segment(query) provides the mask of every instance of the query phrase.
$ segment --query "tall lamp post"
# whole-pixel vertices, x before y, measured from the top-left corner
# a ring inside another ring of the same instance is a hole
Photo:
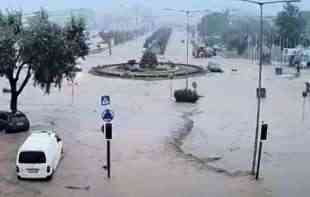
[[[259,68],[258,91],[259,93],[257,99],[257,110],[256,129],[255,134],[254,149],[253,156],[251,173],[254,175],[255,174],[255,170],[257,154],[258,139],[259,129],[260,116],[261,106],[261,98],[260,91],[262,88],[262,77],[263,51],[263,9],[264,5],[269,4],[286,3],[297,2],[301,2],[301,0],[285,0],[265,1],[245,0],[238,0],[258,5],[260,9],[260,51]]]
[[[190,14],[197,13],[209,12],[209,10],[180,10],[168,8],[165,8],[167,9],[163,9],[167,11],[172,11],[176,12],[185,13],[186,15],[186,50],[187,60],[186,62],[188,66],[189,64],[189,20]],[[186,80],[186,89],[188,89],[189,85],[189,79],[187,75]]]

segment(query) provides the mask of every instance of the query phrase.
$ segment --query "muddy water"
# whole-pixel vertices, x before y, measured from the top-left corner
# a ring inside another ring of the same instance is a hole
[[[179,147],[183,154],[189,156],[194,160],[204,163],[211,170],[228,175],[243,175],[248,173],[251,168],[251,164],[256,118],[256,92],[258,73],[258,67],[252,61],[237,59],[225,59],[218,57],[209,60],[220,63],[225,71],[225,74],[210,74],[205,77],[201,77],[189,80],[198,82],[198,92],[204,96],[193,109],[193,113],[188,117],[193,123],[192,131],[188,133]],[[275,76],[274,67],[265,65],[263,75],[263,85],[267,90],[267,98],[263,100],[261,120],[269,124],[268,141],[264,143],[264,152],[262,160],[262,178],[260,182],[272,196],[305,196],[309,194],[310,190],[307,183],[310,175],[307,165],[309,161],[309,151],[307,147],[309,143],[309,120],[310,114],[308,97],[304,100],[301,95],[305,87],[304,83],[310,79],[310,70],[303,70],[300,77],[295,76],[295,69],[285,67],[283,76]],[[180,41],[183,33],[176,33],[173,37],[176,46],[169,45],[166,58],[185,61],[185,47]],[[190,63],[207,65],[207,60],[199,59],[190,59]],[[180,82],[175,87],[183,87]],[[237,68],[237,72],[231,70]]]
[[[204,163],[198,162],[200,157],[196,159],[175,148],[185,145],[193,134],[193,142],[198,145],[206,143],[202,140],[195,142],[197,129],[202,126],[198,118],[208,111],[202,103],[207,103],[208,98],[204,99],[197,105],[189,105],[177,104],[172,100],[170,90],[170,81],[151,82],[114,79],[107,79],[93,76],[87,73],[87,68],[103,63],[112,63],[116,61],[123,61],[133,57],[139,57],[142,42],[132,42],[115,48],[113,57],[109,57],[105,54],[100,54],[89,57],[82,65],[85,69],[82,75],[78,78],[74,93],[74,103],[72,103],[72,86],[64,84],[62,91],[53,90],[49,96],[43,96],[41,90],[28,86],[20,99],[20,109],[26,113],[31,120],[33,129],[51,127],[58,131],[64,140],[65,154],[52,182],[17,182],[14,173],[14,153],[17,148],[16,144],[20,144],[26,136],[22,135],[14,137],[0,136],[0,149],[3,153],[0,157],[1,173],[0,186],[1,190],[0,196],[64,196],[130,196],[134,197],[141,196],[198,196],[237,196],[267,196],[271,193],[262,183],[257,184],[250,176],[227,176],[227,174],[220,173]],[[107,180],[106,173],[102,167],[105,163],[105,142],[102,134],[99,129],[101,125],[99,99],[101,95],[110,95],[112,99],[112,106],[115,112],[114,129],[114,138],[112,142],[112,180]],[[0,95],[0,107],[5,108],[9,99],[8,95]],[[185,80],[177,80],[173,82],[173,87],[183,87]],[[0,88],[7,86],[4,80],[0,80]],[[202,77],[198,80],[212,80],[207,77]],[[180,143],[175,146],[176,139]],[[176,53],[180,52],[178,47]]]
[[[250,169],[252,156],[256,118],[256,105],[255,92],[257,85],[258,68],[251,61],[234,59],[224,59],[219,57],[211,60],[221,63],[225,71],[224,75],[213,74],[195,79],[198,83],[198,91],[205,97],[201,99],[196,107],[199,110],[190,117],[194,124],[192,131],[187,137],[182,145],[182,149],[185,154],[190,154],[203,161],[211,161],[206,163],[217,169],[232,174],[247,173]],[[310,176],[307,165],[309,161],[309,151],[307,147],[309,143],[309,107],[309,99],[302,100],[302,92],[305,88],[304,82],[310,79],[310,70],[303,70],[301,77],[295,77],[295,70],[291,68],[284,68],[284,76],[275,76],[274,66],[265,66],[263,76],[263,86],[267,88],[267,96],[262,105],[262,120],[269,124],[268,140],[265,144],[262,165],[262,174],[263,178],[261,182],[273,196],[306,196],[310,191],[307,182]],[[203,60],[197,60],[192,59],[191,63],[206,64]],[[239,71],[233,72],[233,68]]]

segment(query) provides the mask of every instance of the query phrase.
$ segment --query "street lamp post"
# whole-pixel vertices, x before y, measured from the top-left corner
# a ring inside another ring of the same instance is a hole
[[[186,15],[187,19],[185,20],[187,20],[186,31],[186,42],[187,58],[187,65],[189,65],[189,16],[190,12],[188,11],[186,11]],[[186,89],[188,89],[189,84],[189,80],[187,76],[186,81]]]
[[[186,64],[189,65],[189,20],[190,14],[195,13],[209,12],[209,10],[179,10],[167,8],[163,10],[170,11],[185,13],[186,15],[186,54],[187,58],[186,60]],[[188,89],[189,85],[189,79],[187,75],[186,80],[186,89]]]
[[[259,6],[260,10],[260,50],[259,69],[259,74],[258,85],[259,93],[257,99],[257,109],[256,126],[255,135],[253,156],[251,173],[254,175],[255,174],[255,170],[257,154],[258,139],[259,131],[260,114],[261,108],[261,98],[260,91],[262,87],[262,74],[263,54],[263,6],[266,4],[288,3],[295,2],[299,2],[302,0],[284,0],[268,1],[264,1],[246,0],[239,0],[246,2],[255,4]]]

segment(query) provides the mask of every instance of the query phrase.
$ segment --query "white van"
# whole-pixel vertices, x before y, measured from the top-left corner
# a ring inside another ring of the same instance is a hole
[[[16,167],[17,176],[20,180],[21,178],[30,179],[51,179],[61,159],[63,150],[63,144],[61,138],[55,133],[51,131],[38,131],[31,134],[17,152]]]

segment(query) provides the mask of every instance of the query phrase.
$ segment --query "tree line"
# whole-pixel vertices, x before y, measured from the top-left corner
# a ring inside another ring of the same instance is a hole
[[[218,44],[223,44],[229,49],[236,49],[239,54],[243,54],[248,46],[255,46],[259,42],[260,22],[259,18],[255,17],[240,17],[232,15],[230,11],[226,11],[224,12],[218,12],[205,15],[201,20],[197,27],[198,33],[200,38],[209,45]],[[283,10],[278,13],[276,17],[264,17],[264,46],[270,48],[272,44],[274,44],[282,48],[293,48],[298,45],[302,45],[306,47],[310,46],[310,12],[302,11],[294,4],[288,3],[283,6]]]

